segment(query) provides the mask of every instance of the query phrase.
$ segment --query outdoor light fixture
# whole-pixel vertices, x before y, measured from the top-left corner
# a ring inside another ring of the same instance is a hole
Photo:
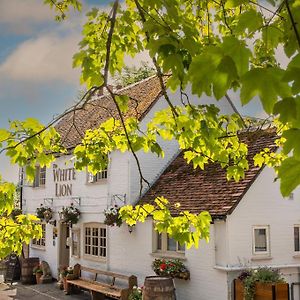
[[[134,225],[128,225],[128,230],[131,235],[132,231],[133,233]]]

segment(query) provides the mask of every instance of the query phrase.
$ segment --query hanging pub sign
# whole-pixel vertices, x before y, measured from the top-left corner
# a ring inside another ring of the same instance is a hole
[[[70,168],[66,168],[62,169],[57,167],[57,165],[53,165],[53,176],[55,184],[55,196],[57,197],[72,196],[72,181],[76,180],[76,172],[74,167]]]

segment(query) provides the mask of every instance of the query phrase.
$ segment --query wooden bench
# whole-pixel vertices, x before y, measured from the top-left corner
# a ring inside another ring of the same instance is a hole
[[[105,299],[105,295],[115,299],[127,300],[134,286],[137,286],[137,277],[133,275],[129,276],[112,272],[92,269],[78,264],[74,266],[74,272],[75,278],[70,279],[66,278],[66,294],[70,294],[71,287],[72,285],[90,291],[92,300],[101,300]],[[93,274],[93,279],[85,278],[83,272]],[[116,284],[116,279],[125,285],[123,286]],[[99,279],[99,274],[102,277]],[[103,278],[103,282],[98,280],[102,280]],[[75,275],[78,274],[78,276]]]

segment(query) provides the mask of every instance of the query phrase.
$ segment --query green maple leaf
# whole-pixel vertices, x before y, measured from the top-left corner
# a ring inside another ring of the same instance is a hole
[[[300,93],[300,54],[298,54],[292,59],[288,66],[284,76],[283,75],[283,80],[287,81],[288,82],[293,82],[292,86],[292,90],[293,94],[297,94]]]
[[[216,98],[218,100],[225,95],[227,91],[231,86],[232,82],[237,79],[238,75],[237,74],[237,70],[235,64],[235,63],[230,56],[224,56],[216,70],[213,80],[213,91]]]
[[[248,31],[248,34],[253,33],[257,30],[263,25],[263,21],[262,14],[257,11],[258,10],[252,9],[250,9],[240,15],[236,28],[237,33],[242,33]]]
[[[278,176],[281,180],[280,185],[280,189],[283,196],[285,197],[289,196],[292,191],[300,184],[300,161],[293,157],[289,157],[283,161],[281,165],[278,169]]]
[[[217,47],[212,46],[208,46],[206,52],[199,55],[194,58],[190,66],[189,72],[189,76],[192,83],[192,90],[193,94],[197,94],[200,97],[204,91],[208,96],[211,96],[211,85],[213,81],[215,76],[214,72],[219,65],[223,57],[223,54],[221,49]]]
[[[254,96],[259,96],[265,111],[271,114],[273,111],[274,104],[276,103],[279,96],[284,97],[290,96],[290,87],[286,82],[282,82],[282,78],[284,73],[281,69],[273,67],[267,68],[256,68],[252,69],[245,74],[241,79],[242,86],[241,91],[241,100],[242,104],[247,104]]]
[[[292,120],[296,120],[297,116],[297,107],[296,103],[295,98],[291,97],[287,98],[286,98],[280,101],[275,104],[273,112],[275,115],[279,114],[279,120],[284,123],[286,123]]]
[[[126,113],[128,109],[128,105],[129,97],[125,95],[115,95],[115,99],[121,111],[121,112]]]
[[[228,36],[230,37],[225,37],[221,46],[222,49],[226,55],[230,56],[235,63],[238,74],[240,76],[247,72],[249,68],[249,59],[251,55],[251,51],[246,46],[245,42],[238,40],[236,37],[232,36]]]
[[[284,132],[282,136],[285,138],[286,138],[286,142],[284,144],[283,148],[283,152],[286,154],[290,153],[291,150],[293,150],[293,154],[296,159],[300,159],[300,142],[299,144],[300,138],[300,129],[294,128],[293,128]]]

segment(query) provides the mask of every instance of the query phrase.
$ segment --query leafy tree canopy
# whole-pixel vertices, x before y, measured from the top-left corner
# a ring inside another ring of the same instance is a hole
[[[300,0],[268,0],[264,1],[234,0],[207,0],[203,1],[187,0],[126,0],[123,5],[114,0],[109,13],[95,8],[87,14],[88,21],[84,26],[78,52],[73,56],[73,66],[81,68],[81,83],[86,85],[87,91],[82,98],[69,112],[82,108],[100,88],[105,88],[110,95],[119,113],[118,120],[108,120],[95,130],[87,131],[82,143],[73,150],[76,160],[75,166],[79,169],[87,168],[93,172],[103,169],[107,162],[107,154],[114,150],[131,151],[136,159],[141,174],[141,189],[146,180],[142,174],[136,154],[139,150],[154,152],[163,157],[163,152],[157,140],[158,135],[166,140],[177,139],[188,163],[203,169],[210,162],[219,164],[226,170],[228,179],[240,180],[248,168],[247,146],[237,138],[240,131],[263,127],[267,122],[255,123],[236,114],[231,116],[221,115],[217,107],[204,105],[191,105],[188,97],[183,90],[190,84],[194,93],[200,97],[204,94],[220,99],[228,96],[228,90],[239,92],[241,104],[249,103],[256,95],[261,102],[264,110],[270,117],[272,128],[277,131],[279,152],[275,154],[266,149],[253,159],[257,165],[265,164],[274,168],[280,181],[282,196],[288,196],[300,183],[300,150],[299,146],[300,128],[300,53]],[[124,55],[134,56],[144,50],[148,51],[153,62],[164,96],[170,108],[158,112],[142,134],[137,118],[125,118],[129,97],[114,94],[108,83],[108,78],[124,72]],[[27,176],[32,179],[35,164],[48,165],[54,160],[53,154],[64,150],[58,144],[59,136],[51,126],[43,126],[34,120],[12,122],[10,130],[0,130],[0,145],[13,162],[26,167]],[[186,212],[179,212],[179,216],[174,218],[169,214],[167,199],[157,199],[153,206],[124,207],[120,214],[130,224],[144,220],[150,214],[154,217],[157,231],[167,230],[170,235],[182,242],[197,246],[200,238],[206,238],[210,220],[209,214],[194,216]],[[69,9],[81,10],[80,0],[45,0],[44,2],[57,11],[57,20],[65,19]],[[166,93],[167,88],[180,90],[182,106],[176,106],[177,101]],[[283,49],[290,62],[286,67],[281,66],[276,55],[278,49]],[[59,118],[48,124],[53,125]],[[168,77],[165,85],[165,73]]]

